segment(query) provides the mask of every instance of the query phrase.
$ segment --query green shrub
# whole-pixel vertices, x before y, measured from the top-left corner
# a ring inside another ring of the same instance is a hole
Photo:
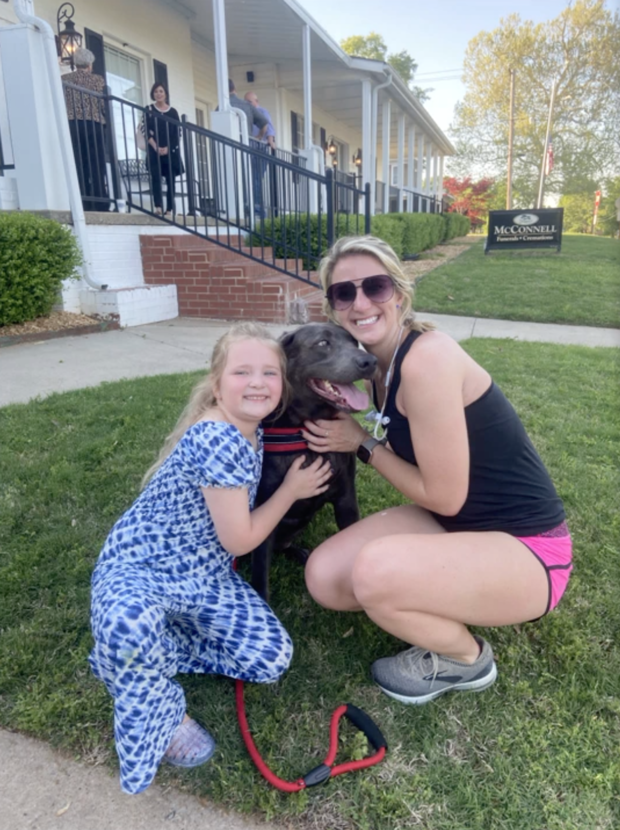
[[[376,214],[371,219],[371,233],[388,243],[399,257],[409,254],[415,254],[433,247],[445,239],[466,234],[469,230],[469,219],[458,214],[432,214],[422,213],[404,214]],[[252,244],[259,246],[262,239],[267,246],[272,243],[276,258],[293,257],[298,248],[302,253],[305,268],[316,269],[320,259],[327,249],[327,220],[325,214],[321,218],[321,227],[316,214],[303,214],[296,220],[287,215],[264,222],[264,238],[254,234]],[[350,216],[339,214],[336,218],[335,237],[364,233],[362,217]]]
[[[440,243],[444,239],[445,227],[445,222],[442,216],[438,214],[415,213],[413,214],[394,214],[395,218],[403,224],[403,255],[415,254],[433,247]]]
[[[404,253],[404,227],[403,223],[399,221],[400,214],[378,214],[371,218],[371,234],[378,237],[390,245],[396,253],[398,257],[402,257]]]
[[[76,269],[81,261],[81,253],[72,232],[55,221],[24,212],[0,213],[0,326],[24,322],[50,313],[57,299],[63,280],[76,277]]]
[[[445,240],[467,235],[470,231],[471,225],[469,217],[460,214],[455,212],[444,213],[443,215],[446,225]]]
[[[316,271],[321,258],[327,251],[327,216],[323,214],[320,222],[317,214],[302,214],[296,217],[285,214],[272,220],[266,220],[261,227],[262,235],[252,234],[251,243],[255,246],[268,245],[272,246],[276,258],[294,258],[299,250],[305,268]],[[355,216],[339,214],[335,219],[335,238],[348,235],[364,234],[364,221],[362,216]]]

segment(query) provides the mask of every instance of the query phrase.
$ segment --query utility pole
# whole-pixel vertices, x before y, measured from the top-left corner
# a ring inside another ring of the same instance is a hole
[[[508,156],[507,184],[506,203],[506,210],[512,209],[512,184],[513,162],[514,125],[515,88],[515,70],[510,68],[510,93],[509,116],[509,133]]]
[[[537,204],[537,209],[542,209],[543,205],[543,194],[546,171],[546,167],[549,139],[550,137],[554,103],[557,81],[554,79],[552,86],[551,97],[550,101],[547,126],[543,151],[541,167],[539,188]]]

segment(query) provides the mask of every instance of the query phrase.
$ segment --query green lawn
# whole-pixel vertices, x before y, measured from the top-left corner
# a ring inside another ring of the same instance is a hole
[[[611,238],[576,235],[564,235],[560,254],[550,250],[533,253],[513,252],[483,254],[483,241],[472,245],[470,250],[425,275],[416,286],[415,308],[420,311],[503,319],[610,327],[620,328],[620,241]]]
[[[560,609],[538,623],[484,632],[496,649],[499,681],[485,693],[446,696],[422,708],[404,707],[381,694],[369,680],[369,665],[374,658],[397,651],[400,644],[359,615],[332,613],[317,607],[306,594],[300,568],[282,558],[275,566],[273,603],[297,645],[291,669],[278,685],[247,689],[248,718],[264,757],[279,775],[292,779],[321,762],[327,749],[329,717],[338,703],[351,702],[370,712],[390,742],[387,760],[371,770],[344,776],[307,792],[286,796],[266,785],[247,757],[236,722],[232,681],[216,677],[183,677],[191,712],[213,729],[220,746],[212,764],[185,773],[163,767],[157,778],[222,805],[282,820],[287,827],[389,830],[419,826],[432,830],[604,830],[620,826],[620,560],[618,375],[616,350],[473,339],[464,346],[489,369],[512,399],[550,469],[566,505],[576,544],[576,570]],[[116,764],[112,740],[112,706],[105,690],[90,674],[86,659],[92,641],[88,626],[89,579],[98,551],[111,525],[136,495],[139,479],[180,411],[196,374],[123,381],[0,410],[0,675],[0,725],[44,738],[86,760]],[[399,502],[397,495],[369,468],[360,468],[359,484],[362,514]],[[308,530],[305,542],[312,547],[336,529],[328,510]],[[340,758],[365,753],[365,741],[346,726]]]

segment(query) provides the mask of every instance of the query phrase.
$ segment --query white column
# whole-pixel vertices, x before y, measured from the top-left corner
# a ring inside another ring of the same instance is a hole
[[[420,192],[422,192],[423,186],[423,170],[424,148],[424,135],[418,135],[418,153],[417,166],[415,180],[415,189]]]
[[[20,24],[0,28],[0,56],[2,60],[8,118],[10,126],[20,208],[24,210],[69,210],[70,203],[59,135],[56,126],[56,119],[45,57],[45,46],[42,34],[31,26]],[[67,123],[66,139],[71,147]],[[60,85],[60,75],[56,80]]]
[[[434,151],[433,162],[433,195],[436,200],[438,196],[439,184],[439,157],[438,150],[436,147]]]
[[[225,16],[225,0],[213,0],[214,36],[216,72],[219,110],[223,112],[230,110],[228,82],[229,78],[227,54],[227,40]]]
[[[389,168],[390,154],[391,132],[391,102],[388,97],[382,104],[382,115],[383,119],[382,128],[382,179],[384,183],[382,213],[388,213],[389,209],[389,187],[390,183]]]
[[[433,145],[429,142],[426,148],[426,171],[425,186],[424,191],[428,197],[431,195],[431,185],[432,167],[433,149]]]
[[[310,27],[305,23],[302,32],[302,56],[304,111],[304,148],[298,153],[306,159],[307,169],[313,172],[318,172],[319,160],[316,152],[313,147],[312,132],[312,81],[311,58],[311,34]],[[309,203],[308,208],[311,213],[316,213],[318,209],[318,186],[308,181],[309,189]]]
[[[403,189],[404,185],[404,158],[405,136],[405,116],[404,112],[399,113],[398,126],[398,201],[397,212],[402,213],[402,208],[404,193]]]
[[[439,177],[439,184],[438,197],[441,201],[443,198],[444,188],[443,184],[444,174],[444,166],[445,156],[441,154],[440,158]]]
[[[373,170],[371,170],[372,152],[372,86],[369,78],[362,80],[362,187],[372,181]],[[370,215],[374,214],[374,205],[370,204]],[[363,209],[365,209],[363,198],[362,203]]]
[[[409,126],[408,134],[407,171],[407,187],[409,191],[413,191],[414,183],[414,153],[415,131],[415,127],[412,122]],[[410,192],[407,195],[407,212],[413,212],[413,194]]]
[[[239,110],[233,111],[230,105],[228,86],[229,77],[228,73],[227,42],[225,15],[225,0],[213,0],[215,56],[218,97],[218,109],[210,114],[211,126],[212,131],[238,142],[247,134],[247,122]],[[242,217],[237,216],[237,209],[243,215],[245,208],[246,194],[242,185],[249,175],[247,161],[235,147],[215,147],[219,180],[218,187],[227,217],[233,221]],[[253,205],[250,197],[249,213],[253,217]]]
[[[303,28],[302,54],[303,64],[304,117],[304,149],[310,150],[312,143],[312,90],[311,67],[311,34],[309,25],[305,24]]]

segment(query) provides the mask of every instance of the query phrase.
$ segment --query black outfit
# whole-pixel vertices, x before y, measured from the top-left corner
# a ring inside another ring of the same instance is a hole
[[[545,467],[529,438],[515,410],[496,384],[492,382],[490,387],[480,398],[465,407],[465,412],[470,458],[469,487],[465,503],[456,516],[446,516],[430,512],[446,531],[476,531],[491,530],[502,531],[515,536],[528,536],[542,533],[559,525],[565,518],[564,508]],[[400,384],[402,363],[412,344],[423,333],[411,332],[400,347],[395,363],[393,380],[390,386],[384,413],[390,419],[387,429],[389,443],[397,455],[412,464],[417,464],[409,423],[396,407],[396,394]]]
[[[167,182],[166,211],[174,212],[175,184],[175,178],[183,173],[183,168],[180,151],[180,128],[175,122],[180,122],[179,115],[175,108],[171,107],[164,113],[157,109],[154,105],[150,105],[145,112],[147,146],[148,150],[148,165],[151,181],[154,207],[163,208],[162,191],[162,177]],[[162,156],[149,144],[152,138],[159,148],[168,147],[168,154]]]

